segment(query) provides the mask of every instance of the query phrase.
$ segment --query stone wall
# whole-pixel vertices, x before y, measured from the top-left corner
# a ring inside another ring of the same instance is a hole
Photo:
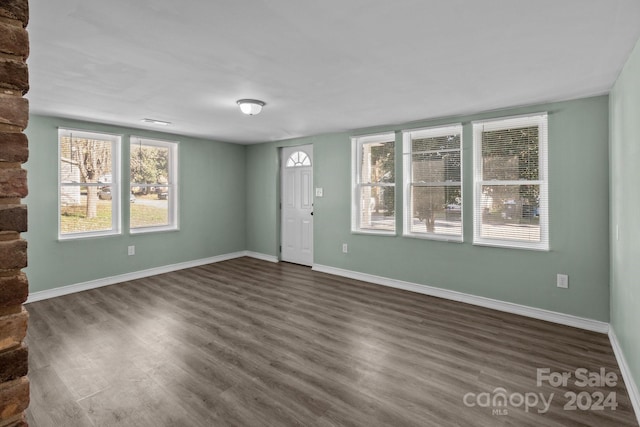
[[[24,95],[28,90],[28,72],[26,61],[29,51],[28,33],[25,29],[28,21],[28,0],[0,0],[0,427],[26,426],[24,412],[29,403],[28,360],[28,350],[24,343],[27,327],[28,314],[22,305],[28,297],[28,281],[21,269],[27,266],[27,244],[19,234],[27,230],[27,207],[20,202],[27,194],[27,177],[22,165],[28,159],[28,140],[23,132],[27,124],[29,107]]]

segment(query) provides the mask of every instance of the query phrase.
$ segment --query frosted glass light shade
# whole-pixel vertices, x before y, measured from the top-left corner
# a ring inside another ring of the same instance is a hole
[[[262,109],[265,104],[263,101],[252,99],[242,99],[237,101],[237,102],[243,114],[250,115],[255,115],[261,113]]]

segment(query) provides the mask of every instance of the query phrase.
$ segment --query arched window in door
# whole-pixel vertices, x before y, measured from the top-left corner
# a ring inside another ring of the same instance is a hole
[[[286,163],[286,167],[296,167],[311,166],[311,160],[305,152],[301,151],[298,151],[291,154],[288,159]]]

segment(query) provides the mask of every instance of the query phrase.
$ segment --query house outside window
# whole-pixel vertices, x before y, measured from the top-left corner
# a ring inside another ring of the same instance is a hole
[[[60,240],[88,237],[94,237],[119,234],[121,229],[120,188],[120,158],[121,136],[81,130],[75,130],[59,128],[58,133],[59,163],[58,180],[58,235]]]

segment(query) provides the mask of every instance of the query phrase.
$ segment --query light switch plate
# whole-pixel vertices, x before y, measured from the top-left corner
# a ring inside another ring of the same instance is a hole
[[[557,287],[561,288],[566,289],[569,287],[569,279],[568,275],[564,274],[557,274]]]
[[[318,197],[323,197],[323,188],[319,187],[318,187],[316,188],[315,189],[315,196]]]

